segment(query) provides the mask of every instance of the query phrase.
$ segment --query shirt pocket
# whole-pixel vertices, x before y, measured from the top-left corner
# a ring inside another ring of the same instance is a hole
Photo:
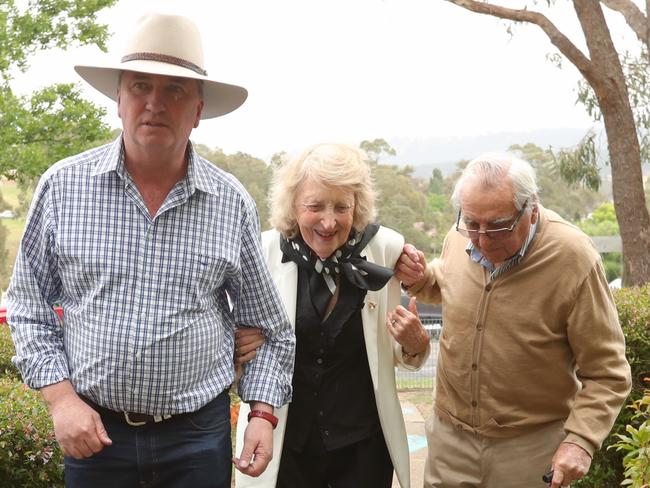
[[[192,251],[185,254],[183,258],[170,263],[168,267],[162,272],[161,281],[163,286],[172,292],[176,299],[180,298],[191,301],[200,300],[206,297],[214,297],[227,278],[232,266],[225,257]]]

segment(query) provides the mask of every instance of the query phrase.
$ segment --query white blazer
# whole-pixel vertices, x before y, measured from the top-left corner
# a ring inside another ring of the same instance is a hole
[[[396,364],[405,369],[418,370],[426,360],[430,350],[418,357],[415,365],[404,364],[400,346],[387,331],[386,321],[387,313],[400,303],[400,284],[394,277],[379,291],[368,291],[362,313],[364,336],[379,418],[386,444],[401,488],[410,488],[410,470],[408,444],[403,416],[397,393],[394,368]],[[297,265],[293,262],[281,263],[280,233],[271,229],[262,234],[263,247],[268,266],[281,296],[291,323],[295,330],[295,322],[298,278]],[[245,475],[235,470],[236,488],[275,488],[289,405],[274,409],[279,421],[274,433],[273,444],[273,457],[262,476],[255,478]],[[392,269],[401,253],[405,241],[399,233],[381,226],[379,230],[361,253],[369,261]],[[242,402],[237,425],[236,457],[241,453],[249,409],[249,405]]]

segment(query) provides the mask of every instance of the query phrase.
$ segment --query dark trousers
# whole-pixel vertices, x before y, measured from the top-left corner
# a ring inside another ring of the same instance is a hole
[[[281,457],[276,488],[390,488],[392,484],[393,467],[381,429],[370,437],[348,446],[330,451],[325,450],[318,428],[313,428],[305,446],[301,451],[292,449],[285,444]]]
[[[102,415],[102,421],[113,443],[90,458],[80,460],[65,457],[65,483],[67,488],[134,488],[139,487],[190,488],[231,488],[231,450],[229,398],[227,390],[196,412],[169,419],[159,423],[153,423],[138,427],[131,426],[111,415]]]

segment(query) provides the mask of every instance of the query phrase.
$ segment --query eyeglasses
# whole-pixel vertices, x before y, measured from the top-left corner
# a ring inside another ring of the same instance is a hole
[[[351,213],[354,209],[354,205],[341,203],[331,204],[327,204],[319,202],[315,203],[301,204],[308,212],[316,214],[324,211],[327,209],[332,208],[334,213],[338,215],[346,215]]]
[[[516,227],[521,218],[522,217],[527,206],[527,200],[526,200],[510,226],[502,228],[481,230],[477,229],[468,229],[460,227],[460,222],[461,212],[459,209],[456,225],[456,230],[462,235],[470,239],[475,240],[479,238],[481,234],[485,235],[487,238],[495,240],[502,240],[508,238]]]

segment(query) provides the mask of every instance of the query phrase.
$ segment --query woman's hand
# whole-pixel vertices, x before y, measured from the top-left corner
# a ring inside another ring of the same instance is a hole
[[[244,328],[238,328],[235,332],[235,364],[238,366],[250,361],[256,357],[257,349],[263,345],[265,341],[265,336],[262,334],[261,329],[252,327],[248,327]]]
[[[388,331],[401,346],[405,356],[412,357],[425,352],[429,343],[429,337],[427,331],[422,325],[418,315],[416,304],[416,298],[412,297],[409,302],[407,309],[400,305],[387,314],[387,323]]]

